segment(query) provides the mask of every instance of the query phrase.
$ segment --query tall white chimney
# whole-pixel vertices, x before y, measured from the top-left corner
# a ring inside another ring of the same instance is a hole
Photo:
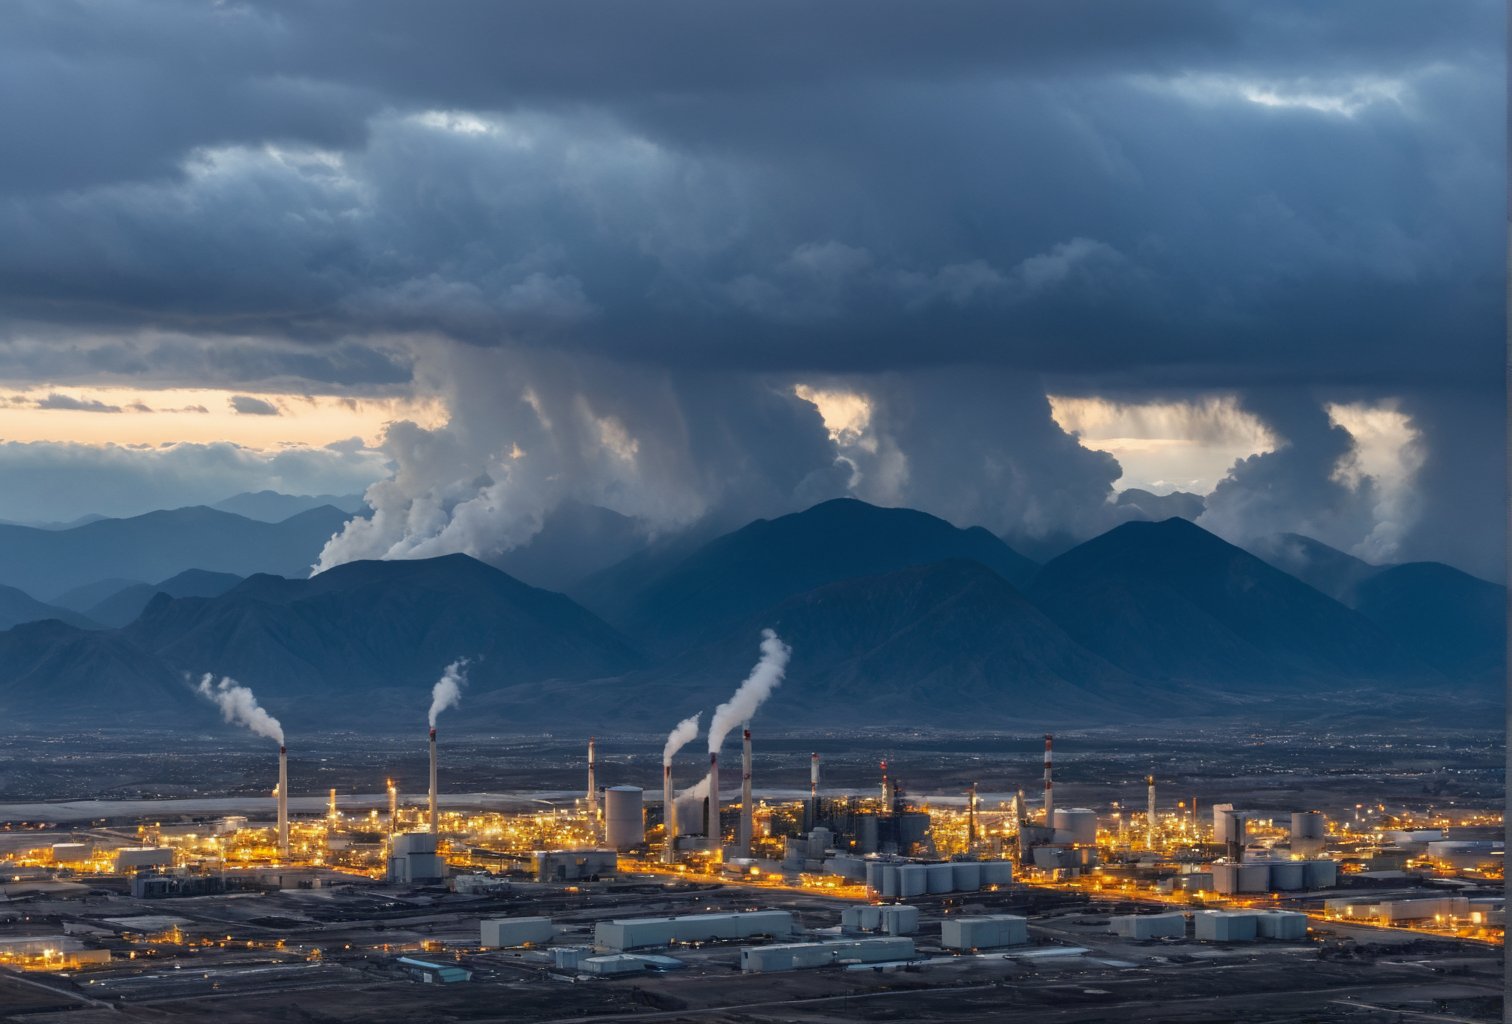
[[[722,833],[719,820],[719,782],[718,751],[710,751],[709,787],[707,807],[706,837],[712,840],[716,856],[720,855],[722,844]]]
[[[587,782],[587,796],[590,822],[596,833],[599,814],[596,780],[596,741],[594,737],[590,737],[588,744]]]
[[[1155,779],[1154,774],[1147,776],[1148,794],[1147,801],[1147,839],[1148,849],[1156,850],[1156,806],[1157,800]]]
[[[278,846],[280,858],[286,860],[289,855],[288,790],[286,746],[281,745],[279,752],[279,773],[277,809]]]
[[[740,820],[740,830],[739,843],[742,855],[747,857],[751,856],[753,823],[752,790],[752,740],[748,722],[743,730],[742,781],[742,808]]]
[[[810,802],[809,827],[814,827],[818,825],[819,805],[819,794],[821,766],[820,754],[814,751],[811,755]]]
[[[664,863],[671,864],[675,861],[675,842],[678,831],[675,796],[672,779],[672,769],[670,763],[664,765],[663,817],[666,841],[663,857]]]
[[[1053,738],[1052,734],[1044,734],[1045,745],[1043,777],[1044,797],[1045,827],[1054,828],[1053,812],[1054,808],[1052,772],[1052,746]]]
[[[429,797],[428,806],[429,832],[434,835],[438,833],[438,799],[437,776],[437,745],[436,728],[431,728],[429,732]]]
[[[396,785],[392,779],[387,779],[388,807],[388,830],[391,837],[397,831],[397,802],[398,794]]]

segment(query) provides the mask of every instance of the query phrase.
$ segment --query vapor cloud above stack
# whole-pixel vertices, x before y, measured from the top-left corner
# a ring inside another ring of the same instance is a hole
[[[679,722],[669,735],[664,746],[662,760],[663,766],[669,766],[675,756],[680,750],[697,737],[702,711]]]
[[[441,676],[433,686],[432,699],[428,714],[428,723],[431,730],[436,728],[439,715],[444,711],[460,704],[463,688],[467,682],[466,672],[468,659],[462,657],[448,665]]]
[[[1114,487],[1174,484],[1121,478],[1118,461],[1059,427],[1045,395],[1200,405],[1220,396],[1254,412],[1277,442],[1199,489],[1216,494],[1210,525],[1232,537],[1321,526],[1335,545],[1391,558],[1443,557],[1481,574],[1501,574],[1503,289],[1502,184],[1503,10],[1488,0],[1451,5],[1162,2],[1109,8],[1095,2],[975,3],[929,12],[893,1],[734,8],[675,2],[648,11],[597,0],[536,12],[457,4],[440,17],[394,1],[200,6],[138,0],[100,11],[40,3],[11,11],[0,54],[34,98],[6,115],[11,158],[0,169],[0,380],[164,385],[190,365],[222,386],[289,409],[305,394],[435,396],[450,412],[445,426],[396,422],[357,465],[385,464],[367,496],[377,513],[331,540],[318,564],[461,551],[487,556],[526,542],[564,499],[605,505],[660,530],[785,512],[841,493],[916,507],[1013,536],[1095,532],[1118,521]],[[1418,458],[1402,486],[1348,472],[1360,439],[1319,430],[1316,416],[1333,402],[1400,411]],[[78,453],[44,442],[0,449],[0,472],[24,463],[31,479],[65,478]],[[152,479],[151,451],[120,459],[122,489]],[[843,398],[851,418],[802,395]]]
[[[792,651],[771,628],[762,630],[761,655],[757,663],[729,700],[717,707],[711,720],[708,735],[708,750],[717,754],[729,732],[752,719],[757,711],[783,682]]]
[[[280,745],[284,745],[284,733],[280,722],[261,707],[251,689],[238,683],[230,677],[224,677],[216,684],[213,674],[205,673],[195,689],[199,694],[209,699],[219,707],[226,722],[244,726],[257,735],[273,740]]]

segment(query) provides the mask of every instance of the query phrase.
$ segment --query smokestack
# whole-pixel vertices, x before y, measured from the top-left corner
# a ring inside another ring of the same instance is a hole
[[[388,807],[388,830],[391,838],[397,829],[397,787],[392,779],[387,779]]]
[[[881,797],[884,807],[884,811],[890,809],[893,801],[892,784],[888,772],[888,763],[884,760],[880,762],[880,767],[882,775],[881,790]]]
[[[742,779],[742,806],[739,841],[742,855],[747,857],[751,856],[751,846],[753,826],[752,787],[752,739],[748,722],[743,730]]]
[[[811,756],[811,781],[809,824],[810,828],[817,826],[819,814],[819,793],[821,766],[820,755],[815,751]]]
[[[289,853],[287,755],[285,746],[279,745],[279,774],[277,808],[278,847],[280,859],[288,859]]]
[[[1147,814],[1147,836],[1148,848],[1152,851],[1156,849],[1156,806],[1157,798],[1155,777],[1150,774],[1147,778],[1148,793]]]
[[[429,830],[432,835],[438,834],[438,799],[437,776],[437,743],[436,730],[433,726],[429,732],[429,795],[428,808]]]
[[[1052,771],[1052,752],[1053,734],[1044,734],[1045,745],[1043,777],[1044,797],[1045,827],[1054,828],[1053,812],[1054,808]]]
[[[675,839],[678,831],[675,795],[672,779],[672,771],[670,761],[664,765],[664,784],[663,805],[664,827],[666,840],[663,858],[664,863],[671,864],[675,861]]]
[[[976,820],[977,798],[977,784],[973,781],[968,794],[968,849],[974,848],[976,844]]]
[[[333,825],[337,822],[338,818],[337,799],[337,791],[334,787],[329,790],[328,816],[329,822]]]
[[[595,771],[596,767],[596,741],[594,737],[590,737],[588,744],[587,785],[587,796],[590,820],[596,830],[599,814]]]
[[[710,751],[709,788],[707,803],[706,837],[713,841],[716,856],[719,855],[722,844],[722,834],[719,821],[719,790],[718,751]]]

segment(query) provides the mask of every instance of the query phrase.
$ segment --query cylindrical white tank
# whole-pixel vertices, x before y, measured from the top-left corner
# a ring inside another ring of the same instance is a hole
[[[928,882],[927,867],[923,865],[908,864],[899,866],[898,871],[899,876],[898,895],[902,897],[920,896],[926,893]]]
[[[901,875],[901,868],[896,865],[888,865],[883,868],[881,875],[881,893],[884,898],[895,898],[900,895]]]
[[[1269,881],[1270,889],[1278,891],[1298,891],[1305,888],[1306,871],[1304,863],[1299,861],[1275,861],[1270,863]]]
[[[1012,862],[1005,860],[995,860],[982,862],[982,878],[983,884],[991,885],[995,884],[1000,885],[1012,884],[1013,879]]]
[[[979,890],[982,885],[982,865],[977,862],[955,862],[951,865],[953,873],[953,887],[955,891],[966,892],[973,892]]]
[[[953,891],[954,885],[954,875],[953,866],[949,863],[927,865],[927,893],[947,893]]]
[[[1097,816],[1093,810],[1085,808],[1061,808],[1054,811],[1054,827],[1057,833],[1056,841],[1088,846],[1096,845]]]
[[[638,787],[626,786],[616,786],[605,789],[605,837],[607,846],[622,851],[642,845],[644,841],[643,790]]]

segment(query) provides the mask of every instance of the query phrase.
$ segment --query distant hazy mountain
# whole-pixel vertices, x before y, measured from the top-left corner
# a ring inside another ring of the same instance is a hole
[[[40,602],[21,590],[6,586],[0,586],[0,630],[9,629],[19,624],[54,619],[85,629],[99,628],[99,623],[69,609]]]
[[[328,538],[351,517],[334,507],[315,508],[278,523],[264,523],[201,506],[150,513],[127,519],[102,520],[68,530],[50,531],[27,527],[0,526],[0,582],[39,595],[56,595],[107,578],[162,580],[191,568],[246,576],[258,572],[305,576]]]
[[[143,581],[123,578],[110,578],[91,582],[71,589],[53,598],[51,604],[87,615],[88,610],[118,592],[132,586],[143,585]]]
[[[122,627],[135,620],[157,593],[164,593],[172,597],[214,597],[224,593],[242,581],[242,577],[234,574],[209,572],[191,568],[157,584],[138,583],[121,588],[92,605],[85,614],[94,621],[110,627]]]
[[[1300,579],[1316,589],[1346,604],[1352,604],[1354,591],[1361,582],[1380,571],[1382,567],[1367,562],[1309,537],[1294,533],[1281,533],[1253,541],[1248,545],[1251,552],[1271,565]]]
[[[271,523],[281,522],[297,514],[324,506],[330,506],[351,514],[363,513],[366,509],[363,495],[288,495],[269,490],[255,492],[244,492],[215,503],[209,507],[259,521]]]
[[[1139,488],[1129,488],[1119,493],[1114,505],[1136,508],[1149,520],[1160,521],[1174,517],[1195,521],[1205,510],[1205,498],[1195,493],[1176,491],[1161,495]]]
[[[1455,677],[1497,685],[1505,676],[1507,588],[1466,574],[1446,565],[1431,562],[1405,564],[1384,568],[1358,583],[1352,596],[1354,607],[1417,656]]]
[[[424,560],[360,561],[339,566],[308,580],[255,575],[217,598],[155,599],[123,635],[176,669],[232,674],[271,696],[335,693],[350,697],[374,687],[394,686],[427,692],[446,664],[459,657],[470,657],[472,685],[480,689],[552,679],[616,675],[643,664],[639,654],[612,628],[563,595],[533,588],[463,554]]]
[[[773,520],[759,520],[710,542],[669,567],[647,566],[644,575],[622,580],[626,588],[616,593],[594,592],[595,609],[647,647],[672,650],[723,638],[727,630],[752,614],[825,584],[956,558],[976,560],[1012,583],[1027,583],[1038,567],[983,528],[959,529],[940,519],[914,510],[881,508],[852,499],[837,499]]]
[[[647,533],[643,524],[634,519],[605,508],[569,501],[561,504],[549,514],[541,530],[529,543],[489,560],[492,564],[526,584],[566,592],[584,578],[619,562],[647,545]]]
[[[1046,564],[1028,593],[1034,602],[1083,645],[1130,672],[1152,679],[1174,679],[1219,686],[1252,685],[1305,687],[1321,681],[1370,683],[1442,681],[1442,677],[1359,613],[1181,518],[1124,524]]]

